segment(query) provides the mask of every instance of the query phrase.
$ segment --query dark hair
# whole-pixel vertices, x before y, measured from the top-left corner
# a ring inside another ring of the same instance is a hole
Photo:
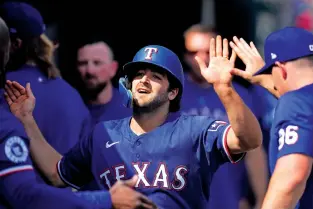
[[[78,50],[83,47],[87,45],[94,44],[102,42],[106,44],[110,51],[112,58],[113,61],[114,57],[114,52],[109,43],[110,42],[108,38],[103,36],[103,35],[96,33],[98,34],[94,34],[90,35],[91,34],[86,35],[82,35],[82,37],[77,41],[75,45],[75,49]]]
[[[49,78],[56,78],[61,76],[59,69],[55,65],[53,61],[54,46],[47,36],[43,35],[39,37],[35,37],[27,39],[23,39],[22,42],[21,47],[17,49],[17,51],[12,54],[8,64],[8,70],[12,71],[17,70],[29,60],[34,61],[37,67]],[[12,33],[11,38],[12,43],[17,41],[18,37],[13,34]]]
[[[169,108],[169,112],[176,112],[180,110],[180,104],[182,96],[182,86],[179,81],[170,74],[168,73],[169,88],[168,91],[170,91],[178,87],[179,91],[176,97],[171,101],[170,102]]]

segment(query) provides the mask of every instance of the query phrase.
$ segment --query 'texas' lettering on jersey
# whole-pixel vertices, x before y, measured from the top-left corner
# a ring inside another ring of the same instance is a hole
[[[176,167],[173,172],[174,176],[169,176],[168,168],[166,164],[161,162],[155,171],[152,179],[147,177],[147,172],[150,168],[151,162],[137,162],[131,164],[137,174],[139,178],[135,187],[144,188],[152,188],[173,189],[179,191],[185,188],[187,182],[185,176],[188,172],[187,167],[182,165]],[[115,183],[109,180],[113,178],[116,180],[122,180],[126,178],[126,168],[124,164],[119,164],[121,165],[112,166],[112,169],[106,169],[100,176],[101,180],[110,188]],[[173,179],[172,181],[169,179]]]

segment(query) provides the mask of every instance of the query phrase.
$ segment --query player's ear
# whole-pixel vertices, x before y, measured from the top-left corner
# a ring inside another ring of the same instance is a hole
[[[175,99],[178,94],[179,90],[178,88],[174,88],[170,90],[168,94],[168,97],[170,101]]]
[[[283,80],[286,80],[287,78],[287,73],[286,68],[281,68],[281,72]]]
[[[279,66],[279,72],[281,76],[282,79],[285,80],[287,79],[287,72],[286,68],[285,63],[277,62],[275,62],[275,64],[278,68]]]

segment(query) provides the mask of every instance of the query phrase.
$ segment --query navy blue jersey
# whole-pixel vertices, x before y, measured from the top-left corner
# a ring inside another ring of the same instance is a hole
[[[59,152],[59,153],[64,154],[78,142],[78,139],[90,130],[91,118],[88,109],[85,105],[78,92],[62,79],[60,78],[48,79],[37,67],[25,65],[21,69],[7,73],[7,79],[18,82],[22,85],[25,86],[27,82],[30,82],[32,90],[36,99],[36,106],[33,113],[37,123],[41,131],[49,144]],[[39,177],[38,180],[43,181]]]
[[[118,180],[131,178],[134,174],[138,174],[139,178],[136,188],[148,196],[163,191],[176,200],[178,207],[167,207],[170,208],[204,208],[207,202],[209,195],[209,186],[213,175],[219,166],[226,162],[236,162],[240,160],[244,154],[230,156],[226,143],[226,139],[227,133],[230,129],[230,125],[222,121],[216,121],[205,116],[182,116],[178,114],[172,114],[164,124],[152,131],[138,136],[132,132],[129,126],[131,118],[130,117],[119,120],[109,121],[97,124],[89,138],[82,140],[70,152],[66,154],[58,164],[58,170],[61,177],[67,184],[78,189],[88,182],[92,179],[96,180],[100,188],[108,189]],[[163,206],[163,201],[156,201],[157,204]],[[187,203],[188,207],[183,205]]]
[[[269,153],[269,157],[271,172],[274,172],[276,162],[280,157],[295,153],[299,153],[313,158],[313,85],[308,85],[298,90],[287,93],[280,98],[276,109],[271,133],[271,137]],[[297,208],[306,209],[313,208],[313,175],[312,172],[306,184],[306,188],[303,195],[298,204]]]

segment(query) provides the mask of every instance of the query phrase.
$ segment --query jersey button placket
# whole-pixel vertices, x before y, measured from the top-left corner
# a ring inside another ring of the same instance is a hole
[[[141,142],[139,140],[139,138],[138,138],[133,145],[136,155],[135,153],[136,162],[137,161],[141,160],[140,159],[140,154],[139,154],[141,149],[140,148]]]

